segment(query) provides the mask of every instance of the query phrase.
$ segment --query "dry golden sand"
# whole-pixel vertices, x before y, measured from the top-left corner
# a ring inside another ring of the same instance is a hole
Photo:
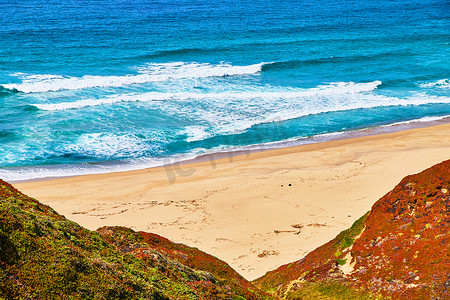
[[[404,176],[418,172],[434,164],[450,158],[450,124],[391,133],[260,152],[207,162],[189,164],[176,167],[156,168],[135,171],[75,177],[27,183],[14,184],[23,192],[51,206],[60,213],[90,229],[108,225],[120,225],[159,234],[172,240],[196,247],[224,260],[248,279],[254,279],[283,264],[299,259],[312,250],[333,238],[371,208],[377,200],[396,185]],[[170,185],[169,178],[176,180]]]

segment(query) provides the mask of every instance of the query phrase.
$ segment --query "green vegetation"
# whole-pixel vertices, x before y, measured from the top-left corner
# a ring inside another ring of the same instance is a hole
[[[359,235],[362,231],[364,229],[364,225],[367,218],[369,214],[369,212],[368,212],[360,218],[354,222],[350,228],[341,232],[336,238],[339,242],[340,241],[339,245],[341,250],[344,250],[352,246],[355,240],[355,237]]]
[[[244,299],[266,299],[271,298],[256,288],[228,265],[224,262],[214,257],[195,248],[187,246],[183,244],[174,243],[165,238],[155,234],[143,232],[136,232],[129,228],[117,227],[102,227],[97,230],[107,242],[115,246],[119,251],[137,256],[145,262],[150,262],[149,258],[159,254],[160,259],[170,258],[183,265],[193,269],[200,274],[212,277],[208,280],[215,282],[215,280],[221,285],[232,289],[236,297]],[[180,275],[187,281],[196,280],[191,273],[180,271]],[[226,298],[226,295],[221,295],[219,290],[215,294],[216,299]],[[205,288],[205,285],[191,284],[199,288]],[[174,293],[174,297],[178,295]]]
[[[330,280],[329,281],[309,282],[302,285],[301,289],[294,292],[289,292],[285,299],[312,300],[380,300],[384,298],[379,297],[375,297],[362,291],[356,289],[350,285],[351,284]]]
[[[335,239],[338,246],[334,256],[338,258],[342,256],[345,250],[353,245],[355,241],[356,236],[360,234],[364,228],[365,222],[370,212],[367,213],[354,222],[350,228],[341,232]],[[340,258],[336,261],[340,264]]]
[[[222,284],[235,279],[217,278],[209,272],[187,266],[158,250],[148,248],[144,254],[131,253],[133,248],[139,247],[140,235],[131,230],[118,230],[123,237],[124,245],[115,245],[109,242],[97,232],[90,231],[58,214],[54,210],[19,192],[7,183],[0,181],[0,299],[187,299],[239,299],[243,294],[245,299],[261,299],[262,294],[248,288]],[[218,265],[222,263],[213,257],[208,257]],[[249,287],[254,287],[244,280]]]

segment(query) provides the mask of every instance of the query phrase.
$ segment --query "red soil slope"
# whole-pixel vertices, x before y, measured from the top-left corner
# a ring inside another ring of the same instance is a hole
[[[450,159],[432,167],[418,174],[405,177],[394,189],[374,204],[370,212],[357,221],[351,228],[338,235],[335,239],[311,252],[304,259],[288,264],[268,273],[254,282],[259,288],[282,297],[291,297],[312,283],[325,282],[337,282],[365,293],[395,299],[450,299],[450,233]]]

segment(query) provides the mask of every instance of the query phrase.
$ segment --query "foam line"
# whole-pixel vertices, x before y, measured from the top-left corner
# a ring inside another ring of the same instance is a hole
[[[190,92],[172,93],[150,92],[142,94],[129,94],[107,97],[99,99],[84,99],[73,102],[69,102],[42,104],[31,104],[41,110],[54,111],[58,110],[77,109],[87,107],[112,104],[122,102],[142,102],[172,100],[192,100],[213,99],[217,100],[236,99],[248,100],[255,99],[275,100],[278,99],[290,99],[310,97],[320,97],[347,94],[354,94],[368,92],[375,90],[382,83],[379,81],[373,81],[375,82],[363,83],[345,82],[333,83],[329,85],[322,85],[315,88],[280,91],[233,92],[207,93],[196,93]]]
[[[66,90],[76,90],[100,87],[117,87],[135,84],[141,84],[151,82],[156,82],[165,81],[173,79],[199,78],[218,77],[255,74],[261,71],[262,63],[244,66],[235,66],[225,63],[215,65],[204,63],[191,63],[180,62],[176,63],[150,64],[137,68],[139,74],[120,76],[97,76],[87,75],[80,77],[69,77],[57,75],[45,74],[33,75],[20,73],[12,74],[22,79],[22,83],[14,84],[3,84],[2,86],[11,91],[15,90],[26,93],[39,93]]]

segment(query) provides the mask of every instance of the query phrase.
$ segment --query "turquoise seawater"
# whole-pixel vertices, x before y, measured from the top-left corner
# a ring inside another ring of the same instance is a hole
[[[301,143],[316,137],[403,122],[423,122],[450,116],[450,2],[446,0],[330,0],[326,1],[220,0],[156,0],[66,0],[0,0],[0,179],[13,180],[102,172],[151,166],[209,153],[262,147],[278,142]]]

